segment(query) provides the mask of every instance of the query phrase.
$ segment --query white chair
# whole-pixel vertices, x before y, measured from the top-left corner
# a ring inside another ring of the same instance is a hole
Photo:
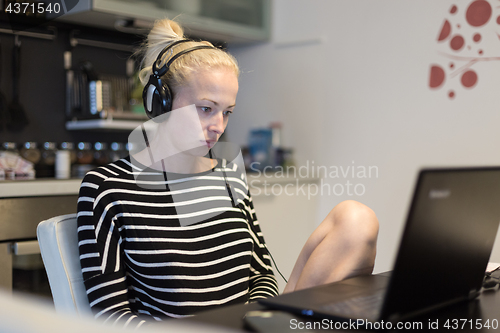
[[[40,222],[37,228],[37,236],[44,265],[47,273],[56,311],[81,315],[90,315],[91,311],[84,284],[81,269],[79,257],[76,214],[69,214],[56,217]]]

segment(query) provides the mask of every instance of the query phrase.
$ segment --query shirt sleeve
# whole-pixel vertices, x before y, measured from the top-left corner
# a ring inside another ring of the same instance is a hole
[[[102,188],[108,175],[103,172],[95,170],[87,173],[81,184],[77,208],[78,236],[79,242],[80,260],[84,282],[91,308],[96,319],[121,326],[134,327],[142,326],[146,321],[133,311],[129,298],[127,281],[124,266],[121,260],[120,253],[121,237],[113,218],[114,213],[112,208],[106,202],[106,196]]]
[[[248,194],[249,199],[246,207],[245,208],[254,242],[254,248],[250,271],[249,296],[249,301],[251,302],[261,298],[273,297],[279,294],[277,282],[271,266],[270,255],[257,219],[251,196]]]

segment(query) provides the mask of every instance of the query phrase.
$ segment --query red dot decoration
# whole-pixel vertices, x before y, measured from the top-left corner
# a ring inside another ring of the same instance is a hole
[[[500,16],[498,16],[496,21],[498,25],[499,23],[500,25]]]
[[[464,34],[461,28],[463,22],[457,23],[452,23],[447,19],[443,19],[441,28],[437,37],[437,42],[449,41],[449,46],[452,51],[458,52],[468,50],[466,53],[472,56],[472,52],[477,52],[475,57],[467,57],[476,61],[488,59],[484,57],[484,49],[480,48],[483,40],[483,33],[476,28],[476,32]],[[458,79],[463,88],[470,89],[474,87],[478,84],[478,74],[472,69],[473,61],[463,67],[459,66],[453,60],[443,65],[431,64],[428,84],[431,89],[438,89],[445,85],[447,77],[446,70],[454,77],[458,74]],[[465,10],[465,24],[473,28],[482,27],[488,23],[492,17],[500,26],[500,16],[497,10],[500,6],[495,6],[495,13],[493,13],[493,6],[491,2],[496,2],[500,0],[467,0],[468,5],[464,8],[460,8],[460,15]],[[447,89],[446,94],[450,100],[456,99],[457,94],[454,89]],[[456,15],[459,11],[457,4],[450,4],[449,10],[449,14]],[[460,60],[462,58],[448,54],[452,59],[456,58]],[[500,40],[500,32],[496,32],[497,36]]]
[[[478,78],[476,73],[472,70],[468,70],[463,74],[461,78],[461,82],[464,87],[469,88],[473,87],[477,82]]]
[[[465,42],[463,37],[459,35],[457,35],[453,37],[450,42],[450,46],[454,51],[458,51],[464,46]]]
[[[466,12],[466,19],[468,23],[472,26],[477,27],[481,26],[487,23],[490,18],[492,14],[492,10],[491,6],[487,1],[483,0],[474,0],[469,6]]]
[[[445,39],[450,35],[451,31],[451,26],[448,20],[445,20],[442,27],[440,34],[438,38],[438,41],[441,41]]]
[[[430,88],[437,88],[441,86],[444,82],[445,78],[445,73],[442,67],[438,65],[432,65],[430,71],[430,77],[429,84]]]

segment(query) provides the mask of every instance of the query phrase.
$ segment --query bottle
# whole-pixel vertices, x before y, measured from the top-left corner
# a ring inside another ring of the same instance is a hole
[[[77,163],[77,153],[75,149],[75,146],[73,142],[62,142],[60,146],[62,150],[68,150],[70,153],[70,159],[71,165],[73,165]]]

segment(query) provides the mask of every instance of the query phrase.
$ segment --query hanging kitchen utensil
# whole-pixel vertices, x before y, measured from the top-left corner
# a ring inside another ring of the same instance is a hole
[[[5,96],[1,90],[1,81],[3,72],[2,59],[3,61],[1,44],[0,42],[0,130],[2,130],[4,126],[6,120],[7,102]]]
[[[7,116],[7,128],[12,131],[19,131],[23,129],[29,122],[24,109],[20,103],[19,98],[19,89],[20,71],[21,63],[20,65],[21,57],[20,51],[21,47],[21,43],[18,35],[16,35],[13,50],[13,62],[12,89],[12,100],[8,107]]]

